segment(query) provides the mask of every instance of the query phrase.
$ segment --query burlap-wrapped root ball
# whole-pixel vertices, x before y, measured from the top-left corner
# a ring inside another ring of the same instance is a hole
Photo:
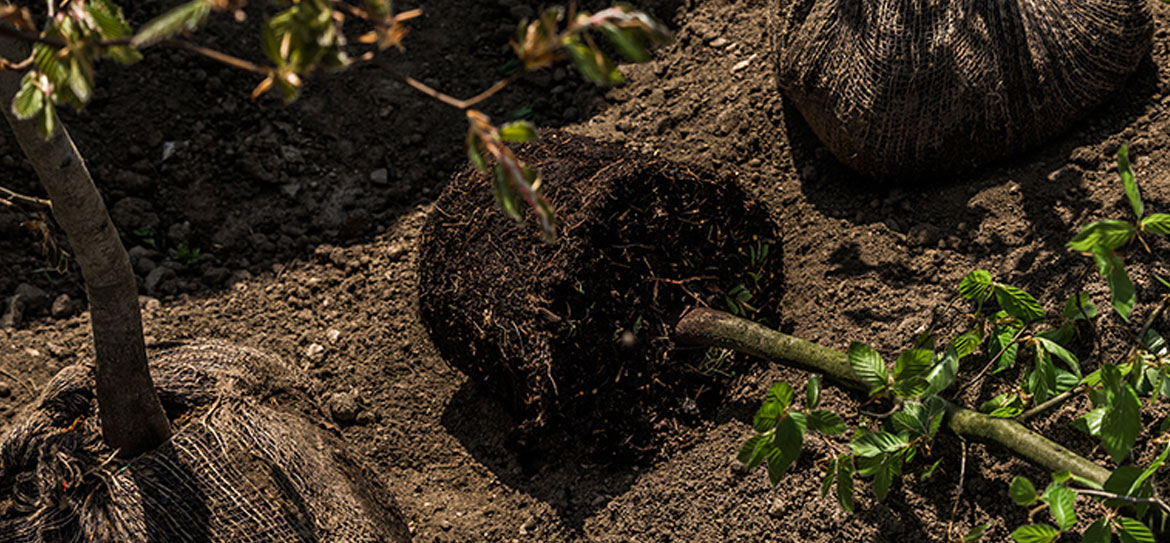
[[[406,542],[411,539],[393,497],[374,474],[357,466],[342,452],[339,440],[290,407],[302,402],[303,374],[274,356],[221,342],[205,342],[168,348],[151,356],[151,368],[162,402],[178,427],[171,441],[128,462],[116,460],[99,435],[91,366],[68,366],[50,381],[39,400],[0,444],[0,543],[91,542],[95,543],[180,542],[220,543],[257,542]]]
[[[607,462],[653,457],[667,443],[678,445],[694,435],[721,402],[721,387],[735,367],[720,352],[708,360],[703,351],[677,352],[668,336],[685,308],[699,304],[727,310],[727,298],[749,298],[741,309],[762,322],[777,324],[782,255],[776,232],[764,209],[743,192],[729,173],[712,172],[641,155],[562,132],[547,131],[540,143],[525,146],[517,153],[539,171],[560,225],[556,244],[543,243],[532,218],[520,224],[506,217],[493,200],[490,178],[471,167],[454,177],[435,204],[422,231],[419,260],[421,317],[444,358],[476,382],[476,391],[494,393],[512,413],[517,425],[512,444],[540,446],[567,437],[575,450]]]
[[[1120,88],[1151,48],[1152,22],[1144,0],[775,0],[772,26],[780,87],[824,144],[843,162],[858,171],[879,178],[977,166],[1039,143],[1061,131]]]

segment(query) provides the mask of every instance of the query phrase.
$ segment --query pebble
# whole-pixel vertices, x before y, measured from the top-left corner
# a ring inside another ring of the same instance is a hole
[[[341,423],[350,423],[356,421],[360,412],[362,411],[357,395],[352,392],[346,393],[335,393],[330,396],[326,403],[327,409],[334,420]]]
[[[151,270],[144,280],[144,288],[148,294],[154,294],[159,287],[161,283],[176,276],[175,270],[166,266],[158,266]]]
[[[323,358],[325,347],[317,343],[311,343],[306,349],[306,355],[309,360],[314,363],[319,362]]]
[[[374,170],[369,174],[369,178],[372,183],[376,185],[387,185],[389,180],[388,175],[388,169],[384,168],[379,168]]]
[[[25,309],[25,305],[20,295],[8,297],[7,306],[2,316],[0,316],[0,328],[18,328],[23,320]]]
[[[59,319],[66,318],[72,315],[77,309],[76,304],[68,294],[61,294],[54,299],[50,310],[52,317]]]
[[[728,40],[723,37],[717,37],[708,44],[712,47],[719,48],[725,47],[728,43]]]
[[[329,329],[326,334],[327,337],[330,343],[336,343],[341,335],[341,331],[336,329]]]
[[[15,290],[15,295],[21,297],[25,305],[26,309],[30,312],[37,312],[48,305],[49,301],[49,294],[45,291],[35,286],[25,283],[20,283]]]
[[[907,234],[907,242],[909,246],[928,247],[937,245],[941,238],[941,234],[938,228],[928,223],[921,223],[910,228]]]

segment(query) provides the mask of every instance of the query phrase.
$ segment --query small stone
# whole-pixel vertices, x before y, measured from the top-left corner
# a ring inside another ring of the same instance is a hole
[[[280,148],[281,157],[287,162],[294,163],[300,163],[304,161],[303,153],[301,150],[293,146],[287,145],[282,145]]]
[[[134,269],[136,273],[145,277],[149,275],[158,265],[151,259],[143,257],[138,259],[134,266]]]
[[[816,180],[818,173],[816,167],[812,164],[807,164],[802,168],[801,173],[802,180],[806,182],[811,182]]]
[[[140,297],[140,303],[145,310],[151,312],[158,311],[161,307],[161,302],[157,298],[149,297]]]
[[[47,342],[46,347],[49,352],[54,358],[61,359],[67,358],[71,353],[67,347],[53,342]]]
[[[181,223],[175,223],[170,226],[167,231],[167,239],[174,244],[186,243],[190,235],[191,229],[190,221],[185,221]]]
[[[5,312],[0,318],[0,328],[17,328],[22,323],[25,311],[25,304],[21,296],[17,295],[9,298]]]
[[[289,183],[287,184],[281,185],[280,189],[282,193],[286,195],[291,198],[295,198],[295,197],[301,189],[301,185],[297,183]]]
[[[68,294],[61,294],[54,299],[50,310],[52,317],[59,319],[66,318],[72,315],[77,309],[76,304]]]
[[[212,286],[217,286],[223,284],[231,275],[231,271],[224,267],[209,267],[203,272],[202,277],[204,282]]]
[[[781,518],[785,515],[786,509],[784,506],[784,501],[780,498],[776,498],[769,507],[768,512],[769,515],[775,518]]]
[[[311,343],[306,349],[306,357],[313,363],[319,362],[323,358],[325,349],[324,346],[317,343]]]
[[[447,531],[451,530],[452,529],[452,525],[449,521],[444,519],[440,523],[442,530]]]
[[[907,242],[909,246],[928,247],[937,245],[941,237],[941,233],[937,227],[927,223],[923,223],[911,227],[907,233]]]
[[[144,288],[148,294],[154,294],[163,282],[172,279],[176,276],[175,270],[166,266],[159,266],[151,270],[144,281]]]
[[[379,168],[372,171],[369,175],[370,181],[374,184],[383,186],[388,184],[388,169],[384,168]]]
[[[723,37],[717,37],[708,44],[712,47],[719,48],[725,47],[728,43],[728,40]]]
[[[336,343],[341,335],[341,331],[336,329],[329,329],[326,334],[327,337],[330,343]]]
[[[362,409],[356,394],[349,392],[347,393],[335,393],[330,396],[326,403],[327,410],[335,421],[342,423],[350,423],[356,421]]]
[[[20,283],[15,290],[15,295],[21,297],[28,312],[33,313],[37,312],[46,307],[49,302],[49,294],[44,290],[32,285],[25,283]]]

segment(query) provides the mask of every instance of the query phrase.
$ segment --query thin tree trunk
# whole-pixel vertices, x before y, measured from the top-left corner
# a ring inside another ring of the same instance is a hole
[[[683,344],[723,347],[768,359],[806,371],[820,373],[846,387],[866,392],[870,388],[854,374],[845,353],[781,333],[754,322],[717,311],[699,308],[686,313],[675,328],[675,339]],[[1010,419],[996,418],[957,406],[947,400],[947,416],[944,425],[955,434],[993,443],[1034,464],[1054,472],[1065,470],[1098,484],[1104,484],[1111,472]]]
[[[64,231],[82,271],[88,295],[96,357],[96,388],[102,431],[107,444],[119,451],[119,456],[129,458],[156,447],[171,436],[170,426],[154,388],[147,364],[136,282],[128,256],[83,160],[64,126],[60,124],[48,141],[42,137],[34,120],[22,121],[15,118],[10,106],[11,100],[19,88],[22,73],[4,70],[0,75],[0,106],[20,146],[32,164],[52,203],[53,216]],[[0,56],[15,61],[25,58],[28,51],[26,43],[0,38]]]

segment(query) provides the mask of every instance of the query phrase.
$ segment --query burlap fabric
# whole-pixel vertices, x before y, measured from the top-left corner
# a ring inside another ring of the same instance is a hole
[[[779,85],[826,146],[841,161],[863,173],[879,178],[976,166],[1043,141],[1070,125],[1124,84],[1151,47],[1152,22],[1144,0],[775,0],[773,27]]]
[[[127,463],[115,460],[98,435],[91,366],[65,367],[48,385],[37,404],[0,444],[0,543],[83,542],[403,542],[411,539],[393,498],[374,474],[354,465],[339,448],[339,440],[291,409],[280,409],[303,386],[301,373],[276,357],[219,341],[167,348],[151,357],[152,374],[167,411],[186,413],[179,429],[168,443]]]

